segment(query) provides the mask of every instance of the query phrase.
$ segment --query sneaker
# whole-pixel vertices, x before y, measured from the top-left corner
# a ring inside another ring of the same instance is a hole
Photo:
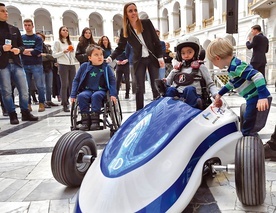
[[[271,149],[270,145],[267,143],[264,145],[265,157],[265,159],[269,159],[273,161],[276,161],[276,151]]]
[[[39,107],[38,112],[42,112],[45,111],[45,107],[44,103],[39,103]]]

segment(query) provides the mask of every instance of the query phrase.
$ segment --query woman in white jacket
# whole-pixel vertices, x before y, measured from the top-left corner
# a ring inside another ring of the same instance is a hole
[[[72,83],[76,73],[76,69],[75,64],[76,63],[75,56],[75,51],[72,43],[70,39],[68,29],[66,26],[62,26],[59,30],[59,40],[54,42],[53,53],[53,57],[57,59],[58,67],[58,71],[60,76],[61,84],[61,95],[62,103],[64,112],[70,112],[68,105],[69,105],[69,101],[68,100],[70,92],[71,94]]]

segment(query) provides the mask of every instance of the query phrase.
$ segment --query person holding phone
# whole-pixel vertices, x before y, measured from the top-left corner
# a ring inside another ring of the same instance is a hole
[[[14,125],[19,124],[15,106],[12,95],[12,85],[11,78],[19,93],[19,103],[22,115],[22,121],[37,121],[38,117],[33,116],[30,112],[28,108],[28,87],[26,77],[19,55],[24,53],[24,49],[22,38],[19,29],[7,23],[8,17],[8,12],[4,3],[0,3],[0,89],[4,105],[8,113],[10,120],[10,124]]]

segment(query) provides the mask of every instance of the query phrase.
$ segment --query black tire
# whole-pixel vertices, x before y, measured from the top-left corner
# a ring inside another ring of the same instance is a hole
[[[96,143],[93,138],[89,133],[81,131],[73,131],[65,134],[59,139],[53,150],[52,154],[51,163],[51,167],[54,178],[59,182],[67,186],[74,187],[80,186],[83,179],[92,162],[88,163],[81,162],[81,155],[91,155],[96,159],[97,153]]]
[[[78,126],[81,122],[81,118],[79,112],[78,102],[76,98],[76,101],[72,103],[71,112],[71,131],[76,130],[80,129],[78,127]]]
[[[241,130],[243,125],[244,119],[244,115],[246,107],[246,105],[244,102],[240,107],[240,130]]]
[[[252,206],[260,205],[264,202],[266,194],[265,164],[264,157],[264,151],[263,144],[259,136],[248,136],[246,137],[242,137],[238,142],[236,146],[235,159],[235,172],[236,192],[239,199],[242,204]]]
[[[112,123],[111,132],[116,132],[121,125],[122,119],[122,114],[121,107],[119,99],[118,98],[116,104],[114,104],[108,96],[109,115]]]

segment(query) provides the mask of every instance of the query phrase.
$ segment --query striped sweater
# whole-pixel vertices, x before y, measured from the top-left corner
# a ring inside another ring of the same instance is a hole
[[[219,92],[221,96],[233,89],[235,89],[237,93],[238,92],[240,96],[244,97],[246,101],[248,101],[253,98],[255,97],[259,99],[263,99],[268,97],[270,94],[266,86],[266,83],[264,78],[262,74],[258,71],[254,69],[251,65],[246,63],[235,57],[233,57],[233,58],[228,69],[228,72],[229,80],[226,84]]]

